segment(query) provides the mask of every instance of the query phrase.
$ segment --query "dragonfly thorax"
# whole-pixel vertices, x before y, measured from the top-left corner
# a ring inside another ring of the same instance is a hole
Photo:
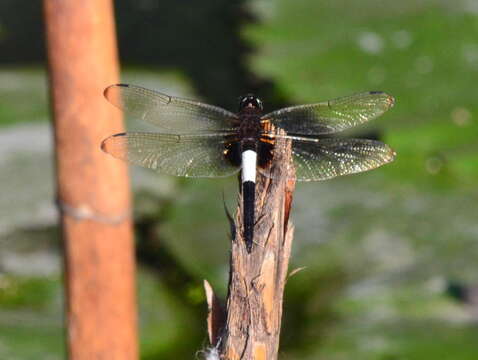
[[[260,137],[262,132],[261,119],[261,110],[254,108],[244,108],[238,115],[240,120],[239,131],[239,137],[243,143],[246,142],[254,142],[258,141]]]

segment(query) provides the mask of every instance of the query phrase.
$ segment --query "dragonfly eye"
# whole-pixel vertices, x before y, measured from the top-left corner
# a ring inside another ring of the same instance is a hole
[[[261,100],[257,97],[251,94],[246,94],[248,95],[243,96],[240,98],[239,107],[239,111],[241,111],[246,108],[251,107],[249,108],[254,108],[259,110],[263,110],[263,105]]]

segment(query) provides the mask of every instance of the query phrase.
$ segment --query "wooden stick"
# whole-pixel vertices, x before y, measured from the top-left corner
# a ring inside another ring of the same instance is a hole
[[[293,236],[293,227],[289,220],[295,182],[293,178],[293,169],[290,165],[291,151],[289,142],[277,139],[270,173],[271,177],[259,176],[256,186],[256,221],[253,251],[248,255],[242,235],[243,224],[241,216],[242,210],[240,204],[236,216],[236,239],[232,242],[231,265],[226,318],[221,336],[215,345],[220,348],[221,359],[234,360],[273,360],[277,359],[281,321],[283,296]]]
[[[120,115],[102,96],[104,87],[118,82],[118,64],[112,4],[112,0],[44,0],[44,12],[46,28],[56,152],[57,189],[64,243],[65,261],[67,344],[69,359],[76,360],[107,359],[122,360],[132,360],[137,358],[133,236],[130,212],[129,182],[125,165],[103,154],[100,149],[101,141],[109,135],[123,131]]]

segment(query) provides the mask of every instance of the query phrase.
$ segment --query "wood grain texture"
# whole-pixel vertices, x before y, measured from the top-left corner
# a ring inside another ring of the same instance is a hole
[[[112,0],[43,0],[44,9],[54,130],[57,182],[57,194],[61,215],[65,262],[67,345],[69,359],[78,360],[104,359],[125,360],[137,359],[137,353],[134,266],[134,254],[130,204],[129,183],[125,165],[102,153],[100,149],[101,141],[109,135],[123,131],[120,113],[104,100],[102,95],[104,88],[118,81],[118,64],[112,4]]]
[[[242,235],[243,224],[241,216],[243,208],[239,205],[235,221],[237,230],[235,239],[232,243],[231,264],[226,318],[219,347],[222,359],[233,360],[270,360],[277,359],[282,312],[283,294],[287,276],[287,272],[293,237],[293,227],[289,220],[290,211],[295,181],[286,179],[293,178],[293,168],[290,161],[291,157],[290,143],[278,138],[274,153],[274,158],[271,171],[273,178],[259,176],[256,188],[256,222],[253,251],[248,255]]]
[[[208,329],[209,341],[212,346],[216,348],[219,343],[222,329],[225,319],[225,311],[223,306],[220,301],[215,294],[212,287],[207,280],[204,280],[204,286],[208,308],[207,325]]]

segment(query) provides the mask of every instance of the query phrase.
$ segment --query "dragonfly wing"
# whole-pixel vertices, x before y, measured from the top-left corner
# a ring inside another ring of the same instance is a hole
[[[339,176],[352,174],[362,172],[376,168],[393,161],[395,157],[395,152],[387,145],[379,141],[363,139],[333,138],[324,138],[320,139],[295,137],[291,136],[283,136],[292,140],[292,159],[297,181],[316,181],[330,179]],[[266,176],[270,176],[267,169],[258,169]]]
[[[122,133],[111,136],[104,140],[102,144],[102,150],[115,157],[130,163],[153,169],[163,174],[188,177],[221,177],[231,175],[237,172],[241,168],[228,161],[224,155],[225,147],[228,141],[223,134],[182,135],[136,132]]]
[[[195,101],[169,96],[165,94],[137,86],[124,84],[112,85],[105,89],[104,94],[105,98],[114,105],[123,110],[128,118],[140,119],[153,124],[163,129],[170,130],[177,132],[188,132],[196,130],[206,130],[225,131],[230,130],[237,126],[237,116],[234,114],[222,108]]]
[[[269,121],[273,124],[283,129],[288,133],[293,134],[312,135],[329,134],[345,130],[373,119],[379,116],[393,106],[395,98],[383,92],[367,92],[324,102],[312,104],[288,107],[267,114],[262,117],[262,121]]]

